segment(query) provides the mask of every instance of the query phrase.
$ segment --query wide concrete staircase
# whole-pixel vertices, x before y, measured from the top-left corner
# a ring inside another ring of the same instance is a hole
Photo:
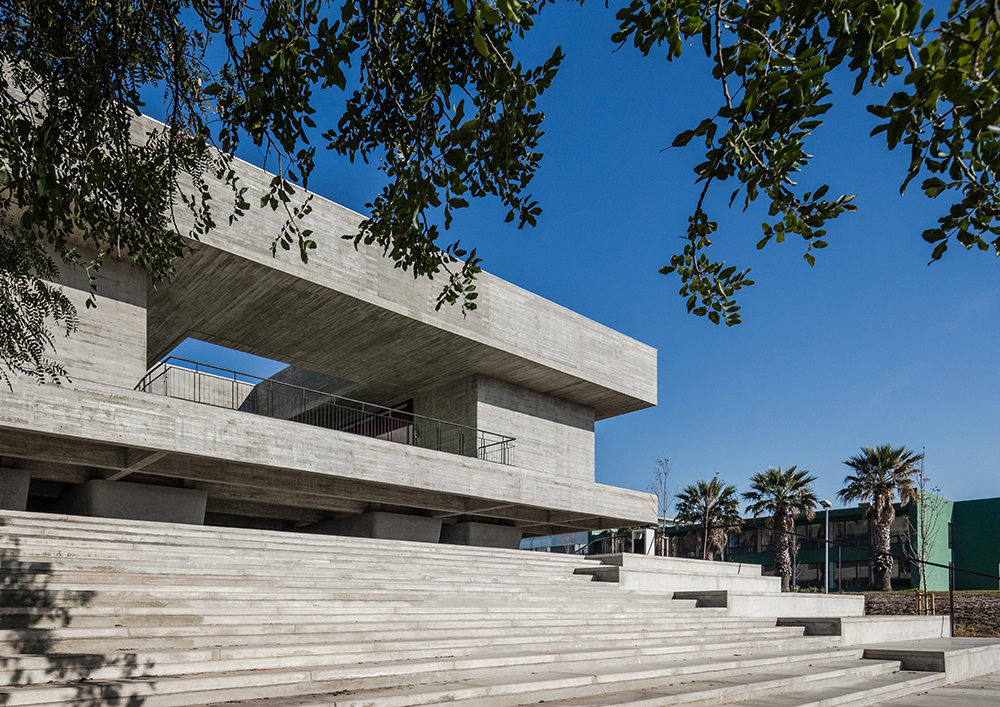
[[[0,705],[115,705],[165,707],[260,702],[273,706],[398,707],[447,703],[495,707],[522,705],[669,705],[764,704],[801,705],[870,705],[946,682],[945,672],[902,670],[899,659],[864,659],[864,647],[847,645],[840,635],[807,635],[802,625],[779,625],[777,616],[744,616],[715,600],[675,599],[669,590],[631,590],[604,566],[628,566],[619,559],[593,560],[528,552],[0,511],[0,560],[3,576],[0,616]],[[683,565],[697,586],[717,586],[697,575],[733,574],[733,568],[697,563]],[[763,595],[758,571],[748,586]]]

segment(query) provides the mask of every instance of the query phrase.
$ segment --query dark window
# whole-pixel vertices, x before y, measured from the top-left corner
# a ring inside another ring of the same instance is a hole
[[[757,530],[753,529],[745,529],[738,532],[730,532],[728,546],[732,554],[748,554],[757,552]]]
[[[890,530],[890,542],[894,544],[904,545],[908,544],[910,537],[910,525],[908,517],[897,517],[892,523]]]
[[[871,543],[870,539],[869,524],[867,519],[847,521],[844,522],[843,536],[841,542],[849,545],[862,546],[869,546]]]

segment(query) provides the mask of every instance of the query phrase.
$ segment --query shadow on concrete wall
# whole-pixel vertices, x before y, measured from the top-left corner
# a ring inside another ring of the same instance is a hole
[[[9,704],[16,693],[28,686],[43,686],[60,690],[54,701],[88,707],[140,707],[146,699],[134,692],[136,685],[153,684],[154,678],[143,679],[155,665],[151,660],[141,665],[137,654],[113,652],[106,653],[64,652],[74,644],[66,643],[59,632],[73,625],[74,615],[73,609],[92,605],[98,594],[92,591],[53,589],[54,569],[51,563],[22,558],[19,539],[4,531],[5,520],[0,517],[0,705]],[[103,626],[114,626],[117,618],[108,615]]]

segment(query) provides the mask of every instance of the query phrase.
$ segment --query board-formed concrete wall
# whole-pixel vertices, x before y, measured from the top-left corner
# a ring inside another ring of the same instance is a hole
[[[417,392],[413,397],[413,414],[453,423],[467,427],[485,429],[490,432],[501,434],[508,434],[498,429],[480,428],[477,419],[477,386],[476,377],[471,375],[462,377],[445,384]]]
[[[516,465],[522,468],[550,473],[578,480],[595,481],[595,467],[594,411],[582,406],[486,376],[479,376],[477,383],[477,423],[480,428],[498,431],[515,438],[515,453]]]
[[[53,341],[56,350],[52,358],[63,365],[70,377],[118,385],[135,386],[146,372],[146,275],[142,269],[133,267],[129,261],[107,256],[99,272],[97,307],[88,309],[84,306],[90,293],[88,275],[81,267],[61,264],[58,283],[77,309],[79,316],[79,329],[68,337],[56,334]],[[81,246],[80,251],[86,257],[87,249]]]

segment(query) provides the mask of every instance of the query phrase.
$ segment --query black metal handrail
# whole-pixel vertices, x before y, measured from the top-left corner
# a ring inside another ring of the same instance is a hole
[[[329,429],[472,457],[507,465],[514,465],[514,438],[454,423],[415,414],[404,409],[386,407],[275,380],[178,357],[168,357],[151,368],[136,386],[136,390],[279,419],[284,419]],[[193,367],[175,365],[171,362],[185,363]]]

